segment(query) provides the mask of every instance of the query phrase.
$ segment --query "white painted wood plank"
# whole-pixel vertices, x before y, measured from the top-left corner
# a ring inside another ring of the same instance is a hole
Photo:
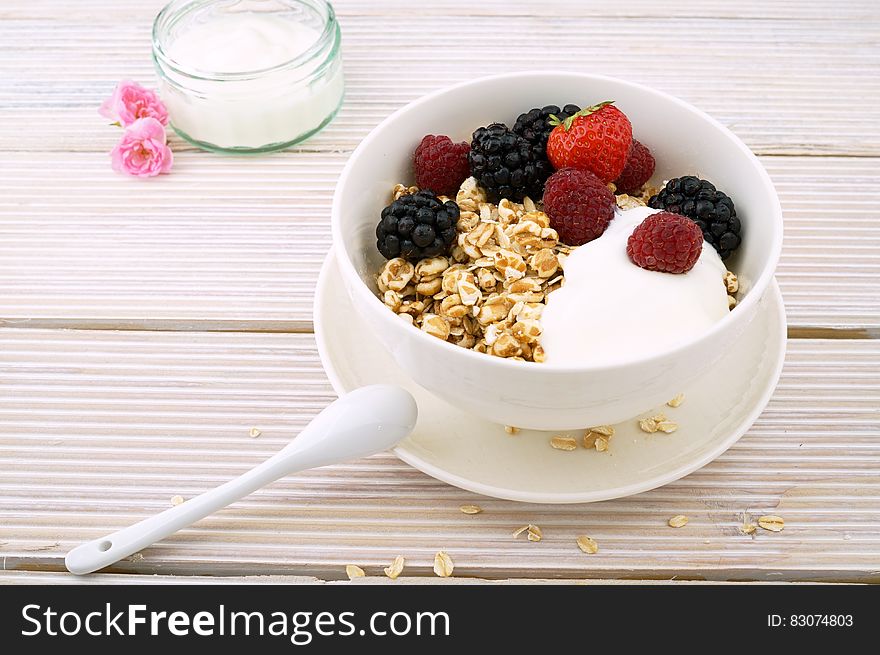
[[[15,166],[0,171],[0,325],[193,329],[311,330],[311,302],[319,268],[330,242],[329,214],[332,191],[346,156],[314,153],[283,153],[260,159],[219,157],[190,153],[179,154],[174,174],[145,182],[113,174],[103,153],[24,153],[16,157]],[[880,329],[880,231],[875,212],[880,203],[880,158],[763,157],[783,201],[786,231],[783,257],[778,271],[791,325],[796,328],[846,328],[876,332]]]
[[[387,454],[289,477],[120,565],[116,572],[237,575],[276,574],[339,579],[346,563],[357,563],[375,575],[398,553],[409,559],[408,575],[429,576],[433,553],[442,548],[452,553],[458,574],[475,577],[703,577],[709,579],[775,579],[876,581],[880,543],[880,378],[880,340],[794,340],[775,398],[748,435],[717,461],[683,480],[637,497],[585,506],[526,505],[487,499],[438,483]],[[64,551],[80,540],[99,536],[165,508],[174,494],[189,497],[239,474],[278,449],[334,396],[317,361],[312,335],[80,331],[0,329],[0,556],[6,569],[59,568]],[[738,534],[743,512],[781,514],[787,522],[783,533]],[[509,532],[528,522],[540,524],[546,538],[539,544],[513,541]],[[578,551],[573,538],[585,532],[600,541],[600,554],[589,558]],[[691,517],[686,529],[668,529],[666,520],[677,513]],[[484,514],[465,517],[457,508],[466,502],[482,505]],[[247,435],[253,425],[264,431],[256,440]]]
[[[523,2],[506,10],[500,1],[475,11],[473,3],[453,2],[435,5],[428,13],[394,4],[348,2],[338,5],[343,31],[348,101],[334,125],[297,150],[350,151],[371,127],[401,105],[435,88],[487,74],[535,68],[596,71],[650,84],[693,102],[732,128],[758,153],[879,155],[880,82],[875,73],[880,60],[880,24],[866,18],[868,3],[856,3],[829,22],[816,20],[816,11],[792,12],[793,2],[780,10],[789,20],[770,20],[757,15],[760,2],[734,20],[716,18],[713,5],[679,3],[667,18],[657,5],[646,18],[630,16],[626,8],[607,9],[606,4],[559,3],[538,12]],[[94,110],[119,78],[153,81],[149,36],[151,19],[163,2],[132,3],[122,10],[103,0],[74,13],[60,11],[47,19],[48,9],[28,8],[12,12],[0,28],[0,150],[92,150],[111,137]],[[647,11],[647,3],[631,11]],[[727,6],[727,16],[739,9]]]
[[[832,7],[823,0],[741,0],[734,6],[727,0],[669,0],[659,3],[655,0],[623,0],[613,3],[602,0],[547,0],[537,3],[533,0],[483,0],[477,3],[460,0],[434,0],[414,3],[410,0],[334,0],[332,4],[340,15],[373,16],[387,19],[404,15],[447,16],[496,16],[500,17],[536,16],[658,18],[691,18],[695,17],[733,19],[754,18],[768,21],[813,20],[832,23],[876,16],[874,0],[848,0]],[[92,19],[142,20],[151,18],[166,0],[145,0],[141,2],[120,2],[116,0],[77,0],[77,17]],[[27,0],[27,2],[9,3],[0,7],[0,18],[20,20],[25,19],[59,20],[59,0]]]

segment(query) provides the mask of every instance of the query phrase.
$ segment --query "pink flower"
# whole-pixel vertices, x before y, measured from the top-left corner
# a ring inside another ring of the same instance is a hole
[[[127,127],[140,118],[152,117],[165,126],[168,122],[168,113],[166,108],[155,92],[145,88],[133,81],[126,80],[119,83],[110,98],[104,101],[99,110],[100,115],[120,123],[123,127]]]
[[[121,139],[111,152],[112,167],[116,171],[139,177],[150,177],[169,172],[173,162],[173,155],[171,150],[166,144],[166,132],[162,124],[156,118],[149,117],[136,120],[126,129]]]

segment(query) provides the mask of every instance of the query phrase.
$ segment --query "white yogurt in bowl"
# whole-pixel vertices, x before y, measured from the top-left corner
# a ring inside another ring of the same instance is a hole
[[[635,360],[656,355],[699,336],[729,313],[727,295],[723,280],[726,268],[714,248],[705,242],[699,258],[692,270],[682,274],[673,274],[642,269],[629,260],[626,252],[627,240],[637,226],[648,216],[658,211],[647,206],[617,212],[605,232],[598,238],[575,249],[564,261],[565,284],[549,295],[542,316],[543,335],[541,339],[547,364],[598,366]]]

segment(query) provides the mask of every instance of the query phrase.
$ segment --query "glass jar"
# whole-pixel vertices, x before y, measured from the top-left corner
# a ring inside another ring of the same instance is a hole
[[[341,33],[332,6],[324,0],[172,0],[154,20],[152,39],[153,58],[160,80],[160,93],[168,108],[171,125],[181,137],[203,149],[228,152],[264,152],[284,148],[308,138],[330,122],[341,105],[344,89],[340,47]]]

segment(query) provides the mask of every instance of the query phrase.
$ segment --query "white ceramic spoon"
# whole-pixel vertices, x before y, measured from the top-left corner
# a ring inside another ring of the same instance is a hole
[[[158,541],[274,481],[289,474],[377,453],[393,447],[411,432],[416,423],[417,407],[411,395],[402,388],[391,385],[373,385],[358,389],[342,397],[327,407],[288,445],[271,458],[234,480],[154,516],[104,537],[80,545],[67,554],[65,562],[69,572],[80,575],[90,573],[114,563]]]

